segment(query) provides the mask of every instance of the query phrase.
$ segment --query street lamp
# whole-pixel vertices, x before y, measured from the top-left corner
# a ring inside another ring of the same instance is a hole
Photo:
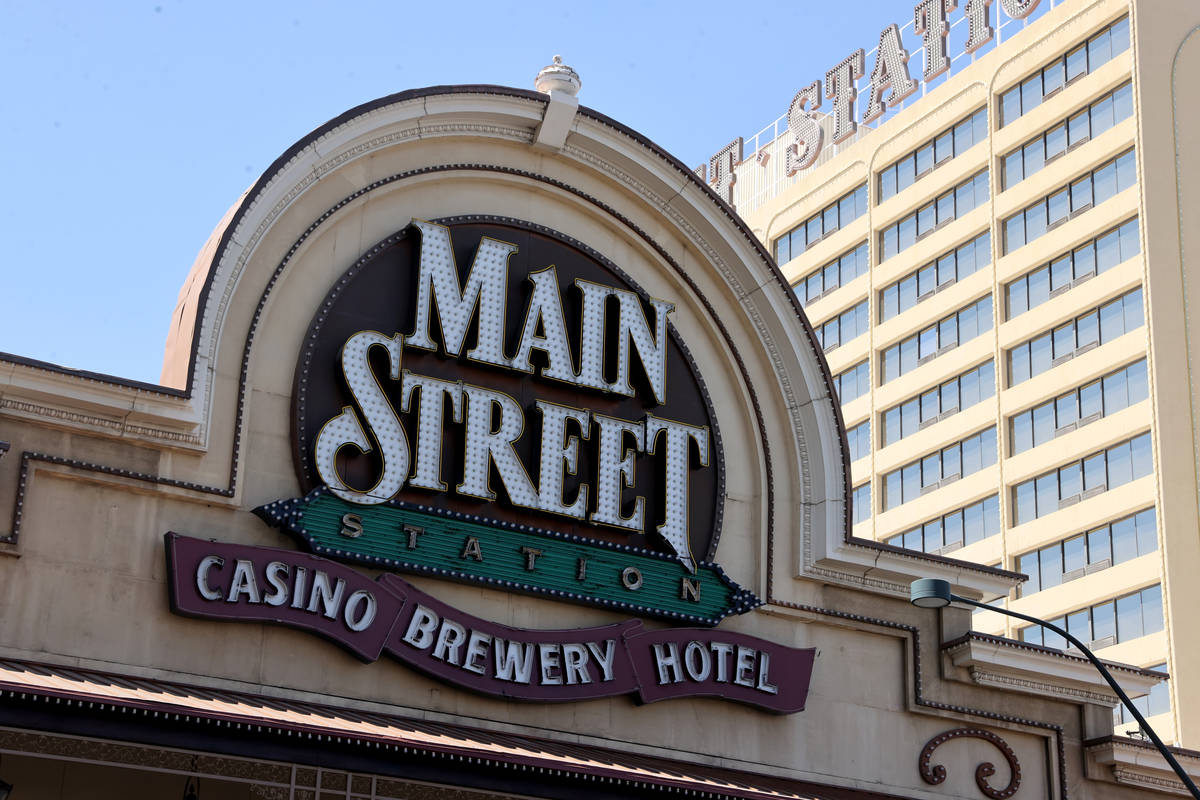
[[[941,579],[918,579],[910,585],[910,603],[921,608],[943,608],[952,602],[956,602],[1001,613],[1048,629],[1063,637],[1084,654],[1097,669],[1173,769],[1176,774],[1196,800],[1200,800],[1200,790],[1119,685],[1105,665],[1078,639],[1063,629],[1047,621],[1004,608],[989,605],[952,594],[949,582]]]

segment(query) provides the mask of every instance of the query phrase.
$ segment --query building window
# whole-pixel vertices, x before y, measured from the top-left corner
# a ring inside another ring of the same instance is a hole
[[[1061,616],[1047,621],[1062,628],[1093,649],[1098,649],[1163,630],[1162,598],[1161,585],[1154,585],[1143,590]],[[1066,649],[1068,645],[1063,637],[1033,624],[1019,630],[1020,640],[1058,649]]]
[[[1087,40],[1015,86],[1001,94],[999,102],[1001,128],[1039,106],[1044,99],[1054,94],[1081,77],[1091,72],[1129,48],[1129,17],[1124,17],[1095,34]]]
[[[793,287],[802,305],[806,305],[861,276],[867,273],[869,266],[869,255],[867,241],[845,253],[825,266],[798,280]]]
[[[1023,524],[1150,474],[1153,468],[1150,436],[1148,432],[1018,484],[1013,488],[1014,514],[1014,526]]]
[[[907,373],[937,356],[992,329],[992,297],[988,295],[891,346],[882,351],[882,383],[886,383]]]
[[[1023,452],[1148,398],[1147,362],[1143,359],[1016,415],[1010,417],[1010,434],[1013,455]]]
[[[886,544],[937,554],[949,552],[999,533],[1001,528],[997,494],[926,522],[900,534],[887,538]]]
[[[1135,217],[1008,284],[1006,290],[1008,320],[1012,319],[1081,283],[1127,260],[1140,252],[1139,223]]]
[[[1135,184],[1136,180],[1136,166],[1135,151],[1131,149],[1004,220],[1003,224],[1005,253],[1010,253],[1039,238],[1049,231],[1089,210]]]
[[[1138,288],[1105,304],[1013,348],[1008,351],[1009,387],[1014,386],[1143,325],[1142,290]]]
[[[864,395],[869,391],[869,362],[865,360],[834,376],[834,382],[839,401],[843,405]]]
[[[882,412],[883,430],[882,446],[887,446],[995,395],[995,369],[991,360]]]
[[[989,199],[988,171],[985,169],[934,199],[916,211],[883,230],[880,234],[882,261],[903,251],[931,232],[952,221],[963,216]]]
[[[858,336],[866,333],[869,327],[869,315],[867,301],[864,300],[815,328],[816,337],[824,352],[828,352]]]
[[[870,419],[847,430],[847,437],[849,452],[849,460],[854,461],[869,455],[871,450]]]
[[[1039,171],[1045,166],[1075,147],[1101,134],[1120,122],[1131,117],[1133,113],[1132,84],[1127,82],[1056,125],[1002,157],[1002,191],[1010,188]]]
[[[1153,507],[1017,557],[1017,570],[1029,576],[1029,580],[1018,588],[1019,596],[1024,597],[1152,552],[1157,550],[1156,512]]]
[[[879,174],[879,202],[883,202],[907,188],[939,166],[965,151],[975,144],[986,140],[988,133],[987,110],[983,107],[952,127],[942,132],[919,148],[885,168]]]
[[[854,190],[840,198],[775,240],[774,249],[776,262],[781,265],[801,255],[808,249],[824,238],[831,235],[866,213],[867,207],[867,186],[864,182]]]
[[[853,488],[852,493],[852,524],[856,524],[868,520],[871,516],[871,484],[868,482]]]
[[[1132,699],[1132,703],[1144,717],[1149,717],[1170,712],[1171,708],[1168,680],[1163,680],[1153,686],[1147,695]],[[1136,724],[1136,720],[1123,704],[1119,704],[1113,708],[1113,718],[1114,726],[1125,724]],[[1146,668],[1151,670],[1165,672],[1167,667],[1165,662]]]
[[[880,312],[881,322],[892,318],[923,301],[931,298],[939,291],[950,286],[990,264],[990,232],[986,232],[950,251],[886,287],[880,293]]]
[[[929,492],[970,475],[996,463],[996,434],[993,426],[967,438],[929,454],[884,475],[883,479],[884,511],[889,510],[919,497]]]
[[[971,622],[972,630],[978,630],[977,626],[981,618],[986,620],[986,616],[989,612],[987,608],[976,607],[972,609],[972,620]],[[1005,600],[1004,596],[988,601],[985,605],[992,608],[1003,609]],[[1000,563],[987,565],[993,568],[1000,568]]]

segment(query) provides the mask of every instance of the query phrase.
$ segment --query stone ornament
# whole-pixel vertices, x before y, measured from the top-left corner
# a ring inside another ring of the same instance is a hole
[[[547,94],[555,92],[562,92],[575,97],[581,89],[581,80],[579,75],[573,68],[564,64],[561,55],[554,55],[552,64],[545,67],[540,70],[535,80],[535,87],[537,91]]]
[[[990,742],[1000,750],[1007,762],[1011,772],[1011,777],[1007,786],[1002,789],[996,789],[991,786],[987,779],[995,774],[995,765],[991,762],[982,762],[976,767],[975,774],[976,783],[982,793],[993,800],[1003,800],[1014,795],[1020,787],[1021,777],[1020,765],[1014,751],[1000,736],[985,730],[973,728],[958,728],[946,731],[930,739],[921,750],[918,761],[918,766],[921,777],[927,784],[936,785],[943,783],[948,775],[945,767],[940,764],[930,766],[933,752],[944,743],[956,738],[977,738]]]

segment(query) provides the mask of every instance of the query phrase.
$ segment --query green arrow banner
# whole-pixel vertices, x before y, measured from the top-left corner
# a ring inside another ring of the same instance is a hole
[[[716,563],[700,562],[693,574],[673,557],[643,549],[398,502],[368,506],[345,502],[321,486],[303,498],[277,501],[255,509],[254,513],[266,522],[302,540],[315,553],[338,560],[390,570],[429,575],[675,620],[714,626],[727,615],[744,613],[762,603],[754,594],[733,582]]]

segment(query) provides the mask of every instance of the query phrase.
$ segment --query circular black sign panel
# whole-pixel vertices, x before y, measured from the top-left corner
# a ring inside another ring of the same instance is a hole
[[[340,278],[324,300],[308,331],[296,370],[293,417],[297,471],[306,492],[325,483],[357,503],[404,503],[660,551],[687,560],[711,561],[719,534],[724,485],[721,444],[706,389],[687,350],[669,323],[671,298],[653,299],[616,266],[578,242],[542,227],[499,218],[463,217],[431,223],[417,222],[376,245]]]

